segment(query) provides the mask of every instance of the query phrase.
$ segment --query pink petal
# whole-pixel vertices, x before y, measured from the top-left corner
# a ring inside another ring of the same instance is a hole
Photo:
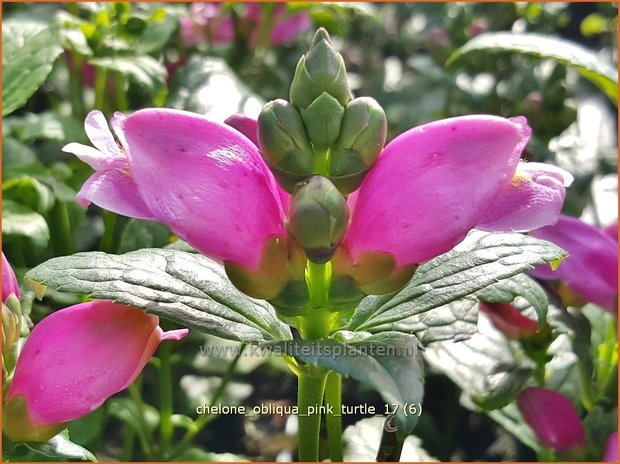
[[[619,433],[615,432],[610,435],[605,445],[605,448],[603,462],[612,462],[616,463],[619,461],[618,456],[618,434]]]
[[[569,255],[556,270],[552,271],[548,265],[538,267],[532,273],[535,277],[552,280],[561,280],[585,300],[592,302],[612,312],[615,308],[615,301],[618,291],[618,244],[600,229],[569,216],[561,216],[556,224],[536,230],[531,233],[535,237],[553,242],[568,251]]]
[[[479,306],[481,311],[485,313],[491,320],[495,326],[499,330],[510,339],[519,340],[525,337],[535,335],[537,331],[537,322],[525,316],[509,303],[496,303],[480,302]]]
[[[128,151],[126,140],[124,134],[124,123],[127,117],[126,115],[118,111],[114,113],[114,114],[111,120],[111,125],[113,129],[121,144],[122,150]]]
[[[241,114],[234,114],[226,119],[224,122],[235,129],[240,132],[244,135],[258,148],[257,129],[257,120]]]
[[[14,378],[7,395],[9,401],[20,396],[24,396],[32,425],[38,426],[61,423],[78,418],[96,409],[110,396],[128,387],[140,373],[159,344],[166,336],[158,326],[158,318],[134,308],[102,300],[83,303],[60,310],[43,319],[33,330],[19,356]]]
[[[111,157],[106,153],[102,152],[93,147],[73,142],[62,147],[62,151],[74,155],[97,171],[105,169],[111,160],[112,159],[116,159]]]
[[[585,445],[585,434],[584,429],[576,410],[570,400],[563,395],[551,389],[536,387],[527,387],[517,396],[517,405],[525,421],[533,430],[537,438],[543,445],[556,451],[561,451]]]
[[[263,161],[256,147],[246,138],[228,126],[213,122],[199,115],[176,110],[148,109],[139,111],[128,117],[125,123],[125,133],[131,154],[131,171],[136,184],[154,217],[170,226],[173,232],[204,253],[214,258],[253,268],[258,265],[263,245],[268,238],[274,236],[285,237],[284,215],[275,180]]]
[[[4,303],[11,294],[14,294],[19,300],[21,297],[20,290],[18,282],[14,272],[11,266],[2,251],[2,302]]]
[[[108,126],[108,124],[102,112],[97,110],[92,110],[87,116],[85,120],[85,130],[88,137],[96,148],[109,156],[116,157],[121,157],[122,155],[121,151]]]
[[[241,114],[235,114],[226,119],[225,123],[243,134],[258,148],[257,129],[257,120]],[[278,193],[285,215],[288,213],[290,201],[290,195],[277,184]]]
[[[222,44],[227,44],[233,42],[235,38],[235,33],[234,24],[231,18],[222,18],[213,26],[213,30],[211,38],[213,43]]]
[[[508,232],[523,232],[553,224],[557,221],[565,198],[565,188],[571,184],[573,179],[571,174],[554,166],[537,163],[519,163],[512,181],[506,184],[497,196],[488,212],[476,226],[476,228],[489,231]]]
[[[153,216],[140,194],[136,185],[129,172],[129,167],[127,160],[123,159],[114,164],[110,169],[102,172],[95,172],[84,184],[76,197],[77,202],[84,207],[92,203],[102,208],[125,216],[143,219],[152,220]]]
[[[205,42],[202,28],[192,20],[192,18],[186,16],[180,17],[180,32],[181,40],[184,46],[189,47]]]
[[[270,42],[273,45],[280,45],[292,42],[302,33],[308,30],[312,27],[312,22],[308,14],[304,12],[302,12],[288,17],[278,24],[274,26],[271,33]]]
[[[603,228],[603,232],[615,241],[618,242],[618,224],[617,219],[615,222]]]
[[[428,260],[451,249],[476,225],[489,209],[496,195],[512,176],[522,151],[531,135],[524,118],[505,119],[493,116],[480,115],[445,119],[409,130],[388,144],[360,188],[349,230],[343,242],[349,249],[355,261],[362,251],[379,251],[393,254],[399,267]]]

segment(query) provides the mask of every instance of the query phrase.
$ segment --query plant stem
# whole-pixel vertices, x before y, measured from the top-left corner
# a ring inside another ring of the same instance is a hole
[[[171,343],[163,343],[160,349],[160,423],[161,446],[160,455],[165,455],[171,443],[174,431],[174,426],[172,422],[173,406],[172,377],[171,350]]]
[[[342,421],[341,415],[342,407],[342,379],[341,375],[335,372],[331,372],[327,378],[325,390],[325,403],[333,409],[333,414],[326,414],[326,425],[330,460],[333,462],[343,462]]]
[[[75,253],[75,245],[72,233],[67,205],[64,201],[57,200],[56,201],[48,216],[48,221],[50,228],[50,234],[55,253],[59,256],[68,255]]]
[[[125,430],[124,437],[125,437],[123,446],[122,459],[123,462],[128,462],[133,461],[133,451],[135,440],[136,435],[136,431],[131,427],[127,424],[125,424]]]
[[[107,83],[107,70],[103,68],[97,67],[95,75],[95,100],[94,107],[99,110],[106,114],[105,96]]]
[[[83,64],[84,60],[83,57],[76,53],[72,53],[70,57],[71,59],[69,70],[69,89],[72,113],[73,117],[79,120],[83,119],[85,115],[85,106],[83,96]]]
[[[328,177],[329,175],[329,150],[319,152],[315,152],[315,164],[314,169],[316,174]]]
[[[124,112],[128,110],[129,106],[127,99],[126,90],[126,84],[127,80],[125,76],[119,72],[115,72],[115,78],[116,90],[115,88],[116,95],[116,99],[117,111]]]
[[[311,305],[316,308],[326,307],[329,300],[328,290],[329,292],[329,283],[331,279],[331,263],[317,264],[308,260],[306,270],[306,281],[308,288]]]
[[[594,395],[592,391],[592,378],[590,369],[588,369],[586,363],[578,359],[577,363],[577,367],[579,376],[579,388],[581,401],[585,409],[588,411],[594,407],[595,402]]]
[[[199,416],[188,429],[183,437],[171,454],[172,459],[185,450],[195,436],[210,422],[217,416],[213,414],[204,414]],[[214,407],[224,392],[235,371],[237,364],[241,358],[246,345],[242,344],[239,351],[227,368],[217,389],[212,396],[210,403],[210,408]]]
[[[145,419],[145,410],[144,403],[141,396],[141,376],[128,388],[129,393],[136,405],[138,416],[137,418],[139,423],[140,429],[137,431],[142,447],[144,453],[147,458],[151,458],[153,451],[151,445],[152,441],[148,430],[148,426]]]
[[[305,366],[298,376],[298,407],[299,413],[298,418],[299,422],[298,443],[298,455],[299,461],[308,462],[319,462],[319,441],[321,418],[321,414],[317,412],[317,407],[322,406],[326,380],[328,372],[323,368],[319,366]]]

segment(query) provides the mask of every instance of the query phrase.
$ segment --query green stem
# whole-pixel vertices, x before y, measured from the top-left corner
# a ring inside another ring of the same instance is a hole
[[[95,75],[95,100],[94,107],[98,109],[104,113],[106,113],[106,95],[107,74],[107,70],[103,68],[97,67]]]
[[[308,288],[311,305],[316,308],[326,307],[329,300],[329,285],[331,278],[331,263],[317,264],[308,260],[306,270],[306,281]]]
[[[49,214],[48,219],[50,230],[51,240],[54,248],[54,252],[59,256],[64,255],[69,255],[75,253],[75,245],[73,235],[71,229],[70,220],[67,205],[65,202],[57,200]]]
[[[187,430],[185,434],[179,443],[175,448],[171,454],[172,458],[177,456],[184,451],[185,451],[195,436],[210,422],[217,416],[213,414],[204,414],[199,416]],[[243,344],[233,360],[228,366],[217,389],[212,396],[210,403],[210,408],[214,407],[221,397],[224,392],[234,373],[237,365],[241,358],[246,345]]]
[[[590,370],[587,366],[585,362],[578,360],[577,365],[579,377],[579,389],[580,393],[581,401],[584,407],[587,411],[591,410],[594,406],[595,402],[594,395],[592,391],[592,379]]]
[[[298,441],[298,455],[299,461],[306,462],[319,462],[319,438],[320,434],[321,414],[315,409],[322,405],[327,375],[328,372],[323,368],[319,366],[306,366],[298,376],[298,407],[299,413],[298,418],[299,422]]]
[[[171,343],[163,343],[160,349],[160,416],[161,456],[165,455],[172,441],[174,430],[174,426],[172,421],[173,407],[172,374],[171,351]]]
[[[314,169],[316,174],[324,176],[329,178],[329,149],[321,152],[315,152],[315,164]]]
[[[136,435],[136,431],[132,427],[125,423],[124,441],[123,445],[122,460],[124,462],[128,462],[133,461],[133,451]]]
[[[148,458],[152,457],[153,450],[151,444],[152,440],[148,431],[149,429],[145,419],[145,406],[141,396],[141,376],[128,388],[128,390],[136,406],[137,411],[139,427],[137,431],[144,454]]]
[[[115,90],[116,94],[116,102],[117,110],[121,112],[127,111],[129,107],[126,91],[126,85],[127,81],[125,76],[122,73],[118,72],[115,75],[115,81],[116,86]]]
[[[83,96],[83,66],[84,58],[76,53],[71,53],[71,65],[69,68],[69,91],[71,104],[72,114],[76,119],[81,120],[84,118],[86,111]]]
[[[325,390],[325,403],[333,409],[333,413],[326,414],[326,425],[330,459],[333,462],[343,462],[342,423],[341,413],[342,409],[342,379],[341,375],[335,372],[331,372],[327,378]]]

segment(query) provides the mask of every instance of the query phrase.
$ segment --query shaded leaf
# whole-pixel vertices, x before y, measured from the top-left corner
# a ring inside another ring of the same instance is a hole
[[[94,455],[86,449],[70,441],[67,431],[64,431],[51,439],[47,443],[41,444],[13,443],[7,438],[3,436],[3,461],[26,462],[93,462],[97,461]]]
[[[6,116],[25,104],[26,102],[44,82],[51,71],[55,61],[62,51],[61,41],[57,24],[55,23],[43,28],[38,23],[31,26],[21,21],[5,21],[2,27],[2,115]]]
[[[51,259],[28,272],[25,277],[40,295],[46,286],[52,286],[61,291],[89,294],[93,298],[108,299],[140,308],[176,323],[224,338],[246,342],[287,339],[291,337],[289,328],[278,319],[273,308],[266,302],[249,298],[234,287],[227,277],[222,265],[202,255],[167,249],[145,249],[121,255],[113,255],[100,252],[84,253]]]
[[[21,237],[29,239],[36,248],[41,249],[46,248],[50,236],[48,226],[43,216],[24,205],[20,204],[8,199],[4,199],[2,206],[2,231],[3,239],[8,241],[12,238],[17,237]]]
[[[396,294],[379,298],[372,304],[361,304],[356,310],[349,325],[350,330],[378,331],[380,327],[389,324],[398,323],[399,330],[407,330],[408,318],[413,318],[410,323],[414,325],[421,323],[419,315],[477,293],[489,286],[532,269],[536,266],[549,262],[554,263],[564,258],[567,254],[562,249],[551,243],[520,234],[491,234],[474,231],[455,249],[420,266],[409,283]],[[456,320],[471,321],[471,315],[457,315]],[[429,315],[428,327],[435,316]],[[463,307],[459,309],[467,313],[468,307]]]
[[[518,34],[503,32],[492,32],[478,35],[454,52],[447,62],[448,65],[456,61],[464,55],[476,51],[511,52],[532,55],[537,57],[553,59],[565,65],[575,67],[583,76],[601,89],[614,103],[618,103],[618,84],[617,69],[609,63],[599,57],[592,51],[572,42],[557,38],[534,33]]]

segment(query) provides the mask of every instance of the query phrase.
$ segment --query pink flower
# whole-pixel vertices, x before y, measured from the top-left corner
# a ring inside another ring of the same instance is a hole
[[[145,109],[126,117],[118,114],[111,120],[122,146],[117,146],[100,112],[91,112],[86,121],[87,133],[98,150],[74,143],[64,147],[97,170],[77,195],[83,206],[91,202],[120,214],[165,222],[173,232],[207,255],[251,272],[270,274],[270,281],[253,296],[269,299],[278,294],[289,277],[285,269],[291,244],[285,226],[289,197],[276,183],[255,145],[256,135],[255,121],[239,116],[226,121],[245,134],[195,114],[175,110]],[[439,121],[409,130],[388,144],[357,192],[348,197],[352,218],[334,262],[336,272],[356,274],[356,266],[370,256],[379,255],[393,261],[387,274],[419,264],[451,249],[474,227],[495,231],[526,230],[555,222],[564,198],[564,185],[570,181],[568,173],[545,165],[519,163],[519,157],[529,137],[530,129],[522,118],[506,119],[493,116],[468,116]],[[366,287],[367,293],[384,292],[384,287]]]
[[[180,24],[182,41],[187,46],[192,46],[202,43],[215,43],[224,44],[233,43],[235,36],[235,29],[232,19],[226,16],[220,3],[193,3],[189,10],[189,16],[181,17]],[[272,45],[280,45],[292,42],[302,33],[312,26],[311,19],[307,13],[302,12],[287,16],[285,3],[277,3],[271,14],[271,30],[269,42]],[[247,3],[244,16],[240,20],[239,27],[242,33],[247,35],[249,48],[255,48],[259,39],[265,21],[261,5],[257,3]]]
[[[479,305],[481,311],[485,313],[491,320],[496,327],[510,339],[518,340],[534,336],[537,332],[537,322],[525,316],[510,304],[506,303],[497,303],[481,302]]]
[[[551,389],[539,387],[527,387],[517,395],[517,406],[526,423],[531,427],[541,444],[556,451],[563,451],[571,448],[585,446],[585,434],[584,429],[576,410],[570,400],[563,395]]]
[[[2,252],[2,298],[3,304],[11,294],[14,294],[19,300],[21,296],[20,293],[20,289],[14,272],[4,254]]]
[[[189,16],[183,16],[180,20],[181,41],[187,46],[192,46],[206,42],[219,44],[231,43],[234,39],[234,25],[230,17],[225,17],[220,4],[218,3],[192,3],[189,9]]]
[[[603,460],[605,462],[613,462],[618,463],[618,432],[613,432],[608,439],[605,445],[605,448]]]
[[[66,422],[85,415],[99,407],[107,398],[129,386],[140,373],[162,340],[180,340],[188,334],[187,329],[164,332],[158,325],[158,318],[134,308],[102,300],[78,304],[53,313],[37,324],[28,338],[19,356],[12,382],[8,390],[3,408],[4,433],[14,441],[46,441],[61,430]]]
[[[612,239],[606,232],[572,217],[562,215],[555,225],[541,228],[533,231],[532,236],[553,242],[568,251],[569,255],[554,272],[549,266],[541,266],[534,270],[533,275],[539,279],[560,280],[574,291],[581,298],[596,304],[609,311],[615,310],[618,290],[618,247],[617,240]]]

